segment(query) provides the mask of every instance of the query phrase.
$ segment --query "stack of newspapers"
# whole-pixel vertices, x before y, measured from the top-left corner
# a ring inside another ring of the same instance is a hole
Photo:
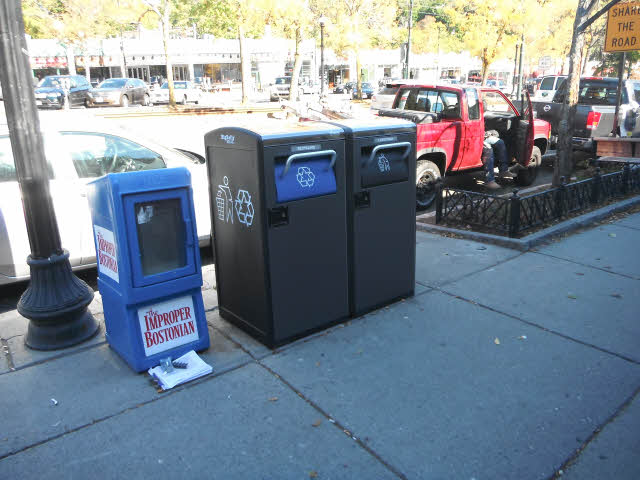
[[[167,390],[179,385],[209,374],[213,371],[213,368],[205,362],[192,350],[173,361],[173,365],[180,365],[184,368],[174,368],[173,371],[168,372],[161,366],[154,367],[148,370],[149,375],[151,375],[156,382],[163,390]]]

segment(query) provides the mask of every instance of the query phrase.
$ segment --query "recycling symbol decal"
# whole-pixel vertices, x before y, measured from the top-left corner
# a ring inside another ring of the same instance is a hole
[[[254,207],[249,192],[242,189],[238,191],[237,196],[235,202],[235,208],[237,216],[239,222],[247,226],[247,227],[251,226],[255,215]]]
[[[390,170],[390,164],[388,160],[384,154],[380,154],[378,157],[378,165],[379,171],[382,173],[391,171]]]
[[[298,169],[296,178],[299,184],[304,188],[310,188],[314,185],[315,181],[315,175],[310,168],[305,166],[298,167]]]

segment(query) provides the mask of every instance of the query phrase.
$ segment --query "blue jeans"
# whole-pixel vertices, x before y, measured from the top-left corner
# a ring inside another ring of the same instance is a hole
[[[484,144],[482,158],[486,171],[487,169],[486,181],[491,182],[495,180],[494,169],[496,158],[497,160],[499,172],[504,172],[508,170],[508,157],[506,145],[503,140],[497,137],[490,137],[484,140]]]

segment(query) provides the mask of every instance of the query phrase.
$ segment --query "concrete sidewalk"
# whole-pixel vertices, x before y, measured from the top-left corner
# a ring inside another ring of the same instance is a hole
[[[0,478],[100,478],[343,479],[547,479],[556,476],[573,479],[640,479],[640,256],[640,213],[525,253],[495,246],[418,232],[416,296],[273,351],[266,348],[218,317],[212,271],[206,271],[204,295],[212,346],[200,356],[214,367],[214,374],[165,393],[157,393],[146,374],[136,374],[106,345],[103,334],[78,347],[51,353],[29,351],[22,345],[27,323],[13,311],[0,316],[0,333],[4,354],[0,359],[1,418],[0,447]],[[91,307],[102,320],[99,298]]]

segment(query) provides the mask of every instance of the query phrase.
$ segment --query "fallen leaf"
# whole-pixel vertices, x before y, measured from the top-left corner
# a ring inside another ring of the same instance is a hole
[[[316,366],[319,367],[320,366],[320,362],[316,362]]]
[[[621,297],[623,296],[617,293],[613,293],[615,294],[613,294],[609,295],[615,298],[620,299],[623,298]]]
[[[322,421],[323,420],[319,419],[315,421],[312,425],[313,427],[317,427],[321,425]]]
[[[577,299],[577,297],[576,296],[572,294],[568,294],[567,297],[567,298],[572,299]]]
[[[518,337],[517,338],[521,340],[526,340],[527,338],[527,336],[526,335],[522,335]]]
[[[316,478],[318,477],[318,473],[316,471],[312,471],[309,473],[309,477],[312,478]]]
[[[278,401],[278,397],[276,396],[269,398],[270,403],[271,402],[275,402]]]
[[[500,345],[500,341],[499,338],[496,337],[494,340],[494,342],[496,345]]]
[[[616,235],[615,233],[614,233],[609,233],[609,237],[614,237],[615,239]]]

